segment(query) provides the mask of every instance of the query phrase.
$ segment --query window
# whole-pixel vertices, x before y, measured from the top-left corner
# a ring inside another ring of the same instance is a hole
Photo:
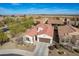
[[[79,46],[79,40],[76,40],[76,45]]]
[[[66,43],[70,42],[68,41],[70,40],[66,40]]]
[[[64,40],[61,41],[64,42]]]
[[[26,40],[29,41],[30,41],[29,38],[26,37]]]

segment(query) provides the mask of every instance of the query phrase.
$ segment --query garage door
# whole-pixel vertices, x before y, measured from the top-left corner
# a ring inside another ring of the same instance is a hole
[[[50,39],[44,38],[39,38],[40,43],[41,42],[50,43]]]

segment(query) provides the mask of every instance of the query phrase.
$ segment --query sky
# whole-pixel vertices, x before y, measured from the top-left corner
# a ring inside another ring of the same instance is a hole
[[[79,3],[0,3],[0,15],[7,15],[20,14],[79,14]]]

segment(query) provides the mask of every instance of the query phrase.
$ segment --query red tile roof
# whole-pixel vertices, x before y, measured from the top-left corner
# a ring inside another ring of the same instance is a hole
[[[43,34],[47,34],[49,36],[53,36],[53,33],[54,27],[50,26],[52,25],[44,24],[41,24],[37,25],[38,28],[41,27],[43,28],[43,30],[39,32],[38,31],[38,35]]]
[[[53,33],[54,27],[50,26],[52,25],[44,24],[38,24],[38,25],[26,31],[26,34],[30,36],[38,35],[45,34],[49,36],[53,36]],[[39,27],[43,29],[44,30],[40,30],[38,33],[38,29]]]
[[[66,26],[59,26],[58,28],[59,38],[61,38],[69,34],[70,33],[72,33],[76,31],[72,26],[64,25]]]
[[[32,36],[36,35],[37,34],[37,30],[34,26],[33,28],[27,30],[26,33],[27,35]]]
[[[48,24],[64,24],[63,20],[61,19],[58,20],[53,18],[49,18],[48,20]]]

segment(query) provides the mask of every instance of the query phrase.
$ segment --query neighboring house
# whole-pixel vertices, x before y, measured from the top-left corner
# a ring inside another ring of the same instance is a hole
[[[38,19],[34,19],[34,22],[37,23],[47,23],[45,22],[49,19],[47,18],[42,18]]]
[[[64,22],[60,17],[59,19],[53,18],[52,17],[48,19],[48,24],[54,24],[52,25],[56,24],[59,25],[63,25],[64,23]]]
[[[79,32],[73,32],[75,33],[70,33],[71,37],[71,42],[73,46],[72,48],[77,49],[79,49]]]
[[[50,45],[53,41],[53,32],[54,28],[50,25],[46,24],[38,24],[38,25],[26,31],[25,37],[24,35],[23,38],[24,42],[31,43],[37,42],[41,42],[50,43]]]
[[[69,18],[65,18],[64,20],[64,24],[70,24],[70,19]]]
[[[64,25],[66,26],[59,26],[58,29],[59,36],[60,40],[60,44],[70,46],[73,48],[79,48],[79,31],[77,31],[77,28],[73,28],[75,27],[68,25]]]
[[[61,42],[59,43],[64,45],[69,43],[70,39],[68,37],[69,33],[75,32],[72,30],[74,29],[72,29],[67,25],[63,26],[59,26],[58,29],[59,37],[60,41]]]
[[[0,21],[4,20],[4,17],[0,16]]]
[[[74,19],[70,21],[70,24],[76,27],[78,27],[79,25],[79,18],[75,19]]]

